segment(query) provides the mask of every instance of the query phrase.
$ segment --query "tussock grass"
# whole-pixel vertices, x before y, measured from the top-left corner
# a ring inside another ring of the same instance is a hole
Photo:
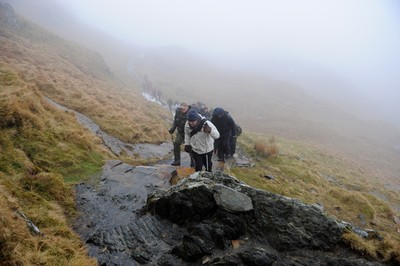
[[[344,242],[348,243],[351,248],[361,253],[362,255],[372,257],[370,258],[376,259],[378,258],[377,249],[375,244],[370,241],[366,241],[359,236],[354,233],[350,232],[343,234],[342,238]]]
[[[20,78],[9,69],[1,68],[0,77],[2,84],[0,88],[0,223],[1,229],[0,234],[0,261],[5,265],[35,265],[39,264],[54,265],[96,265],[96,261],[88,257],[85,249],[78,235],[72,231],[68,221],[75,213],[75,203],[72,183],[67,181],[81,181],[100,170],[108,153],[99,146],[100,142],[80,125],[72,115],[56,109],[47,102],[39,90],[35,86],[24,83]],[[24,220],[17,212],[22,211],[41,231],[45,235],[39,236],[32,235]]]
[[[0,185],[0,213],[1,211],[0,224],[2,230],[0,230],[0,257],[1,265],[40,265],[44,264],[49,265],[97,265],[96,261],[87,257],[85,249],[80,241],[78,236],[66,225],[65,220],[60,209],[55,209],[53,206],[44,204],[41,209],[40,216],[32,214],[36,213],[36,206],[31,210],[28,209],[35,204],[29,204],[22,208],[16,197],[7,190],[4,186]],[[41,229],[44,234],[43,236],[35,236],[30,233],[25,221],[17,214],[17,210],[26,209],[25,214]],[[40,221],[53,216],[52,223],[57,225],[44,227],[45,223]],[[0,173],[0,181],[5,177]]]
[[[278,155],[279,151],[278,147],[275,140],[275,138],[274,136],[270,138],[268,142],[267,142],[263,139],[258,139],[254,144],[254,149],[258,155],[265,157],[276,156]]]

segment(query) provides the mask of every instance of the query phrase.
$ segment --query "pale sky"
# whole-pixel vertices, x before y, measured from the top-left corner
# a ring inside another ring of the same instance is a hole
[[[388,109],[389,115],[400,117],[400,103],[399,73],[400,67],[400,1],[394,0],[222,0],[203,0],[199,1],[169,0],[55,0],[86,22],[120,38],[141,46],[156,46],[177,45],[200,54],[221,58],[242,58],[247,56],[258,57],[269,55],[281,55],[287,57],[294,57],[311,61],[333,70],[345,77],[350,77],[358,89]]]

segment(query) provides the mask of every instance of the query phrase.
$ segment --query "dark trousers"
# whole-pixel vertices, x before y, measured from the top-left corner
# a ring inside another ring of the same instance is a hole
[[[178,131],[177,133],[173,144],[174,148],[174,161],[179,161],[180,163],[181,157],[181,146],[184,140],[184,133]]]
[[[230,136],[227,137],[223,136],[225,137],[221,137],[215,141],[215,146],[217,150],[217,154],[219,159],[224,159],[226,155],[230,154],[230,148],[229,146]]]
[[[195,171],[202,171],[204,165],[206,171],[211,172],[212,170],[212,155],[213,151],[203,154],[199,154],[193,151],[192,153],[194,161],[195,161]]]
[[[236,137],[232,137],[231,136],[229,145],[230,147],[229,154],[233,156],[234,155],[236,150],[236,145],[237,139]]]

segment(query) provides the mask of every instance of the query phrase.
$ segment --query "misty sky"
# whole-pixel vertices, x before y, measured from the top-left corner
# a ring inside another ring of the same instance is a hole
[[[200,54],[211,55],[218,58],[229,58],[260,57],[272,55],[298,58],[310,61],[333,70],[343,76],[349,78],[356,87],[381,104],[386,103],[382,108],[387,108],[391,115],[400,117],[400,108],[397,103],[400,99],[399,85],[400,55],[400,1],[394,0],[221,0],[207,0],[195,1],[173,0],[54,0],[61,3],[64,7],[90,24],[136,45],[151,46],[178,45]]]

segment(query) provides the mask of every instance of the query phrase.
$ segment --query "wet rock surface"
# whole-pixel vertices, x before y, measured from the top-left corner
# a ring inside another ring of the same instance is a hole
[[[170,185],[169,180],[175,167],[166,165],[133,167],[118,161],[108,161],[98,183],[90,184],[81,184],[76,187],[78,207],[82,214],[76,222],[75,229],[82,237],[89,249],[90,255],[97,258],[100,265],[283,265],[381,265],[376,262],[370,262],[353,252],[341,242],[342,227],[334,220],[325,216],[319,209],[295,200],[252,188],[233,177],[221,172],[198,172],[182,180],[174,186]]]

